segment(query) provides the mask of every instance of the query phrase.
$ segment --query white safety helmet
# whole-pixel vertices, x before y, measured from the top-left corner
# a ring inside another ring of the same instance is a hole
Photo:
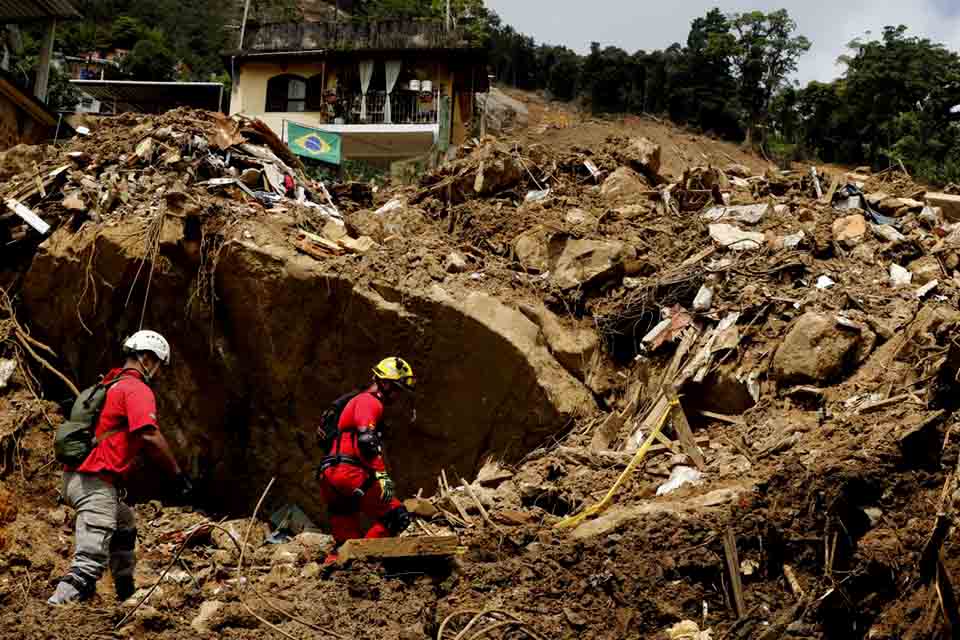
[[[156,332],[148,330],[142,330],[135,333],[124,342],[123,347],[125,353],[152,352],[164,365],[169,365],[170,361],[170,347],[168,342],[163,336]]]

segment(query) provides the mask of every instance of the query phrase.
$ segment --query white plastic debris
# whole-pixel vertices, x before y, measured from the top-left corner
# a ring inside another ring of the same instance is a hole
[[[535,202],[543,200],[550,195],[550,189],[545,189],[543,190],[539,190],[531,191],[527,193],[525,198],[525,202]]]
[[[90,130],[88,127],[84,126],[79,126],[75,128],[76,133],[82,136],[86,136],[90,135]]]
[[[871,231],[878,237],[891,243],[896,244],[905,241],[906,237],[891,225],[881,225],[871,224],[870,227]]]
[[[693,302],[692,307],[694,311],[701,312],[707,311],[711,308],[714,294],[712,289],[703,284],[697,293]]]
[[[16,369],[17,365],[17,361],[14,359],[4,359],[0,358],[0,389],[6,388],[12,375]]]
[[[701,219],[708,222],[729,221],[740,222],[746,224],[753,225],[758,223],[770,212],[771,208],[769,204],[760,203],[762,204],[718,207],[714,207],[701,215]]]
[[[831,287],[837,284],[830,277],[825,275],[821,275],[818,279],[815,285],[817,289],[823,290]]]
[[[890,274],[891,284],[895,287],[907,286],[911,283],[913,275],[909,270],[893,262],[890,267]]]
[[[669,479],[657,489],[656,495],[660,496],[668,494],[676,490],[686,484],[700,484],[702,480],[703,474],[698,470],[691,467],[683,466],[677,466],[672,469]]]
[[[925,297],[938,286],[938,280],[933,280],[918,289],[915,294],[918,299],[922,299]]]
[[[765,243],[765,235],[761,233],[744,231],[736,226],[727,224],[711,224],[709,227],[709,232],[712,239],[723,247],[737,251],[752,250],[760,249]]]
[[[406,205],[402,200],[394,198],[381,207],[375,211],[375,215],[384,215],[390,212],[401,209]]]
[[[783,247],[789,249],[795,249],[802,243],[805,238],[805,233],[801,230],[793,234],[788,235],[783,237]]]

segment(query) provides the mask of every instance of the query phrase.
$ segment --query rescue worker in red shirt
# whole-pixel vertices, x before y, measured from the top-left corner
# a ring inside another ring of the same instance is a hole
[[[63,495],[68,505],[76,509],[76,547],[69,573],[62,577],[48,603],[58,605],[85,599],[93,595],[97,582],[109,566],[118,598],[121,602],[134,594],[135,545],[137,534],[133,511],[120,500],[119,489],[141,450],[151,455],[166,471],[177,479],[177,491],[184,499],[192,490],[191,480],[181,470],[166,440],[158,427],[155,397],[150,385],[162,367],[170,362],[170,344],[159,334],[152,331],[138,331],[124,342],[125,362],[123,367],[111,370],[104,379],[104,384],[110,384],[95,428],[96,446],[77,469],[64,469]]]
[[[338,546],[350,539],[393,537],[404,531],[410,523],[410,515],[394,494],[394,484],[387,471],[382,452],[381,420],[385,407],[400,393],[414,391],[415,383],[412,367],[400,357],[389,357],[380,362],[373,370],[373,384],[348,402],[341,413],[338,424],[338,435],[327,457],[322,461],[320,472],[322,496],[327,505],[333,535]],[[374,522],[365,533],[361,526],[363,516]],[[328,565],[337,559],[335,552],[326,558]]]

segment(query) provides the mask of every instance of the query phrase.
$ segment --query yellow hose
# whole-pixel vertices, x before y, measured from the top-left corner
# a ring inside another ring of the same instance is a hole
[[[603,511],[608,507],[617,491],[626,479],[643,459],[662,430],[674,406],[679,406],[679,399],[673,398],[664,412],[655,428],[647,438],[627,467],[618,478],[603,499],[598,503],[575,515],[566,518],[554,525],[558,528],[569,528],[578,525],[585,519]]]

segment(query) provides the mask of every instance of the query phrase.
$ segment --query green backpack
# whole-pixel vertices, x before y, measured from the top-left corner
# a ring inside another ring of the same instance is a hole
[[[70,412],[69,420],[61,424],[56,431],[54,444],[55,460],[69,467],[77,467],[81,465],[100,442],[115,434],[127,429],[123,426],[107,431],[98,439],[94,437],[96,425],[105,402],[107,393],[110,388],[125,377],[120,375],[106,383],[100,382],[82,392],[75,401]]]

